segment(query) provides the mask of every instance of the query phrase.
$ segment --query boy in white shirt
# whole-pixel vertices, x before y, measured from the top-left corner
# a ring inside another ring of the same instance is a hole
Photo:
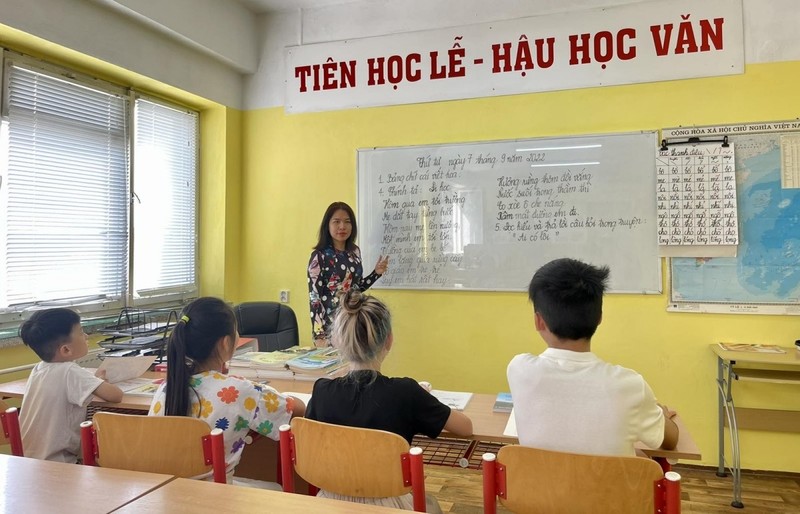
[[[609,273],[608,267],[598,268],[573,259],[564,258],[548,262],[534,274],[529,287],[529,297],[533,304],[536,329],[549,347],[538,356],[527,354],[517,355],[509,364],[507,374],[513,401],[520,444],[548,450],[601,455],[635,455],[634,443],[639,440],[651,447],[674,448],[678,439],[678,429],[672,418],[675,413],[658,404],[650,387],[640,375],[634,371],[604,362],[591,352],[591,339],[602,318],[602,299]]]
[[[20,425],[24,452],[26,457],[72,463],[77,462],[80,451],[80,423],[85,420],[88,405],[94,394],[106,402],[121,402],[123,393],[120,389],[73,362],[88,353],[88,338],[81,327],[79,315],[69,309],[57,308],[35,312],[20,328],[20,338],[43,360],[33,368],[27,383],[20,411]]]

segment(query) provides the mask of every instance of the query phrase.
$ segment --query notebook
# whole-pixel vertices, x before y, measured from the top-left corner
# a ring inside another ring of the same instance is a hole
[[[513,407],[513,402],[512,397],[510,392],[503,392],[497,394],[496,400],[493,406],[493,412],[511,412]]]

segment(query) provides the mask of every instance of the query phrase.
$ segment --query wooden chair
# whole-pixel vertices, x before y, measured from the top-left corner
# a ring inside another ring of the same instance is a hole
[[[0,400],[0,421],[2,425],[2,430],[0,433],[0,445],[10,444],[12,455],[19,456],[24,456],[19,421],[19,415],[17,407],[9,407],[4,401]]]
[[[624,514],[660,513],[665,514],[680,514],[680,475],[673,472],[664,473],[658,463],[647,458],[585,455],[550,451],[515,445],[502,447],[496,455],[489,453],[483,454],[484,512],[490,514],[496,513],[496,496],[503,506],[515,512],[531,512],[548,514],[584,512]]]
[[[154,416],[132,415],[107,412],[96,412],[92,420],[81,423],[83,464],[113,468],[175,475],[184,478],[193,478],[213,472],[214,482],[226,483],[225,453],[222,429],[210,429],[207,423],[199,419],[180,416]]]
[[[329,424],[302,418],[293,418],[290,425],[280,426],[280,447],[283,489],[287,492],[294,492],[294,471],[311,485],[333,493],[357,497],[379,498],[400,496],[412,491],[414,511],[425,512],[425,496],[422,452],[421,448],[411,448],[407,441],[400,436],[390,432]]]

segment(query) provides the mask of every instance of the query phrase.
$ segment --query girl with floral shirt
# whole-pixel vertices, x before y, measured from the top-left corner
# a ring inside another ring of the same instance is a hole
[[[192,416],[206,421],[210,427],[223,430],[226,455],[225,459],[229,481],[241,457],[247,434],[251,430],[275,440],[279,438],[278,426],[289,422],[291,417],[304,414],[305,406],[301,400],[283,395],[270,387],[225,373],[226,362],[231,358],[238,338],[235,317],[231,308],[223,300],[208,297],[195,300],[186,307],[172,333],[167,348],[168,364],[166,381],[156,390],[149,415],[167,415]]]

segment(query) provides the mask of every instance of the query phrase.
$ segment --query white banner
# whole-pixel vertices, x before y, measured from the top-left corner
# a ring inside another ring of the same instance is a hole
[[[666,2],[652,2],[452,28],[292,47],[286,49],[286,111],[304,112],[436,101],[724,75],[743,73],[744,63],[742,0],[681,0]]]

